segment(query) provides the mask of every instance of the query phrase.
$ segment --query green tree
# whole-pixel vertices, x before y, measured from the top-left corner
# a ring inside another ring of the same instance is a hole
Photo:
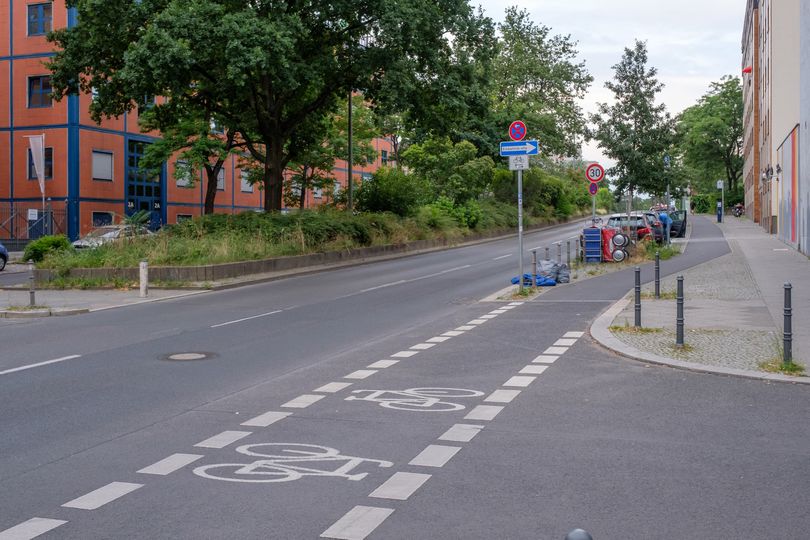
[[[698,103],[684,110],[679,117],[677,129],[685,164],[694,169],[703,180],[703,190],[714,188],[713,183],[719,178],[725,178],[732,192],[738,190],[743,168],[743,103],[741,82],[738,77],[725,76],[718,82],[713,82],[708,93],[701,97]]]
[[[423,143],[411,145],[403,155],[404,163],[413,169],[414,173],[422,177],[428,182],[436,196],[443,196],[460,205],[469,200],[476,199],[491,189],[495,166],[494,161],[488,156],[477,157],[478,150],[471,142],[465,141],[455,144],[448,139],[429,139]]]
[[[647,67],[647,48],[644,42],[636,41],[633,48],[626,48],[620,62],[612,67],[615,71],[614,80],[606,82],[605,86],[614,94],[615,104],[600,103],[596,114],[591,115],[591,122],[596,126],[589,135],[597,140],[605,155],[617,163],[606,172],[613,180],[617,194],[629,190],[631,194],[638,189],[657,196],[666,191],[667,175],[664,158],[672,143],[673,135],[673,123],[663,104],[656,106],[656,96],[664,86],[656,79],[657,71],[654,67]]]

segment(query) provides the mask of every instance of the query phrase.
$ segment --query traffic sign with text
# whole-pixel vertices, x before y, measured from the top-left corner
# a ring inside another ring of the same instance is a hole
[[[539,154],[539,144],[537,140],[527,140],[525,141],[504,141],[500,143],[500,156],[506,157],[507,156],[530,155],[535,155]]]
[[[605,172],[604,168],[598,163],[591,163],[586,169],[586,177],[590,182],[595,183],[601,182],[604,178]]]
[[[526,170],[530,170],[530,161],[529,156],[525,155],[520,155],[516,156],[509,156],[509,171]]]

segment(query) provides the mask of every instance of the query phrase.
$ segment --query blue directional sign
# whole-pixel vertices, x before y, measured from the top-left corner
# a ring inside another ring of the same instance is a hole
[[[537,140],[525,140],[523,141],[502,141],[500,144],[500,156],[510,156],[537,155],[539,152],[539,145]]]

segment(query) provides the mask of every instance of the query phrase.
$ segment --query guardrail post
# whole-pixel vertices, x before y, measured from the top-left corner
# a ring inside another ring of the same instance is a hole
[[[32,307],[36,306],[35,293],[34,262],[31,260],[28,261],[29,279],[29,306]]]
[[[684,347],[684,286],[683,288],[684,280],[683,276],[677,276],[677,303],[676,326],[676,347]]]
[[[640,275],[641,271],[640,267],[636,266],[635,269],[635,319],[634,326],[637,328],[641,327],[641,279]]]
[[[656,250],[655,257],[655,298],[660,300],[660,252]]]
[[[537,277],[537,250],[532,248],[532,271],[531,273],[532,277],[532,281],[531,286],[532,288],[536,287]]]
[[[140,298],[146,298],[148,295],[148,263],[146,260],[142,260],[139,265]]]
[[[792,362],[792,301],[791,299],[792,287],[791,283],[784,283],[784,317],[783,340],[783,363],[789,366]]]

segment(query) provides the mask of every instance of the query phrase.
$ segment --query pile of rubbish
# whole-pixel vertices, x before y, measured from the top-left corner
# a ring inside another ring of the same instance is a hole
[[[537,262],[537,266],[534,285],[538,287],[547,287],[570,282],[570,270],[567,264],[555,262],[551,260],[542,260]],[[523,280],[524,286],[532,286],[533,276],[527,273],[523,275]],[[518,276],[511,279],[512,284],[516,285],[520,282]]]

